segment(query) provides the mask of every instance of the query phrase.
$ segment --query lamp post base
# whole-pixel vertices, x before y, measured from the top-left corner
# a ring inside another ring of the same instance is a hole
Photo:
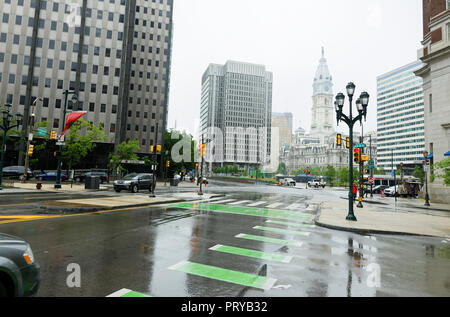
[[[425,197],[425,202],[424,206],[430,206],[428,193]]]
[[[61,189],[62,188],[61,184],[55,184],[54,187],[56,189]]]
[[[151,198],[155,198],[157,196],[153,193],[152,193],[148,196]]]
[[[348,216],[347,214],[346,220],[351,221],[357,221],[357,220],[354,214],[349,214]]]

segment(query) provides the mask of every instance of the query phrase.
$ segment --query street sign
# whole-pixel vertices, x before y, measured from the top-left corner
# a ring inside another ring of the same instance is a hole
[[[374,160],[372,159],[370,159],[368,163],[368,164],[373,165],[374,165]]]
[[[37,134],[40,136],[44,136],[44,138],[47,134],[47,130],[44,128],[38,128],[37,130]]]
[[[368,180],[369,184],[373,184],[374,183],[374,179],[373,178],[369,178]]]
[[[354,148],[365,148],[365,144],[363,143],[358,143],[360,144],[355,144]]]
[[[369,155],[361,155],[361,160],[364,161],[369,161]]]
[[[59,146],[64,146],[65,144],[65,142],[56,142],[56,145]]]
[[[30,142],[33,140],[33,135],[34,134],[30,133],[28,139]]]
[[[371,169],[375,169],[375,166],[374,165],[370,165],[366,168]]]

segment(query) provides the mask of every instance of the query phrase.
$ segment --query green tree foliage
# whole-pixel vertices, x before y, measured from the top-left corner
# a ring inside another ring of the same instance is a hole
[[[138,160],[139,158],[136,153],[140,150],[139,140],[130,140],[122,143],[118,145],[116,154],[112,153],[109,155],[110,161],[108,167],[113,170],[116,170],[118,174],[122,174],[127,171],[122,167],[122,161],[131,160]]]
[[[444,183],[446,186],[450,186],[450,158],[448,158],[436,163],[433,165],[434,173],[433,175],[438,178],[439,178],[443,179]]]
[[[329,165],[325,168],[324,172],[324,176],[327,176],[329,182],[332,182],[336,177],[337,173],[336,169],[333,166]]]
[[[196,148],[196,143],[193,139],[192,135],[188,134],[185,131],[181,132],[173,129],[165,131],[165,145],[163,150],[165,161],[170,161],[170,165],[167,171],[167,176],[169,177],[174,174],[178,174],[184,170],[189,171],[194,170],[196,165],[195,158],[197,153],[200,152]],[[175,162],[173,159],[172,151],[175,151],[175,149],[180,150],[179,153],[173,153],[181,157],[190,155],[188,159],[183,159],[179,162]],[[183,152],[189,148],[190,154]],[[184,142],[184,146],[180,146],[179,142]],[[167,152],[167,155],[164,154]]]
[[[63,146],[62,158],[66,163],[69,170],[76,165],[93,150],[97,147],[95,142],[107,141],[107,137],[104,131],[103,123],[98,126],[98,127],[83,119],[79,119],[74,123],[66,134],[65,146]]]
[[[423,183],[425,174],[423,168],[417,165],[416,165],[413,172],[412,176],[421,180],[419,181]]]
[[[287,171],[286,164],[284,162],[280,162],[282,163],[279,163],[278,168],[276,172],[276,174],[283,174],[285,175]]]

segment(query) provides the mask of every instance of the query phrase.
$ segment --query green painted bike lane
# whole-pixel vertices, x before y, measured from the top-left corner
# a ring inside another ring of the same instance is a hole
[[[184,203],[179,203],[169,204],[168,207],[190,209],[202,211],[207,211],[246,215],[271,218],[288,220],[307,221],[311,221],[314,216],[310,214],[301,212],[297,212],[282,210],[271,209],[252,207],[233,206],[217,204],[205,203],[192,203],[186,202]]]

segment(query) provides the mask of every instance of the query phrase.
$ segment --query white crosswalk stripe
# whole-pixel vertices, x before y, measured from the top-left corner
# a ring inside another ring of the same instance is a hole
[[[247,205],[249,207],[254,207],[262,205],[268,203],[265,201],[261,201],[257,202]]]
[[[243,200],[241,201],[234,202],[232,203],[227,203],[230,205],[236,205],[245,204],[252,201],[247,200]]]
[[[226,203],[227,203],[235,201],[235,199],[228,199],[226,200],[219,201],[215,201],[213,202],[219,204]]]
[[[265,207],[270,208],[276,208],[284,204],[285,203],[281,203],[277,202],[279,203],[273,203]]]
[[[298,203],[294,203],[285,208],[291,210],[295,210],[302,209],[303,207],[303,205]]]

